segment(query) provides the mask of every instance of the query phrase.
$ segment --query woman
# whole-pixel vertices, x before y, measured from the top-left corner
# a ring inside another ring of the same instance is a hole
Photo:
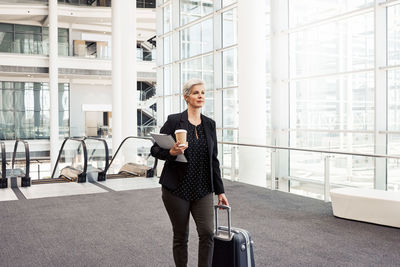
[[[180,146],[178,141],[170,150],[160,148],[156,143],[151,149],[151,154],[158,159],[165,160],[164,167],[160,179],[162,186],[162,199],[173,226],[173,255],[176,266],[187,266],[188,257],[187,247],[189,231],[189,217],[191,213],[196,225],[199,238],[198,266],[212,266],[214,221],[213,198],[213,191],[218,197],[218,205],[230,205],[224,193],[224,188],[220,173],[219,162],[217,158],[217,143],[215,121],[201,114],[201,109],[204,105],[205,97],[204,81],[197,79],[191,79],[186,82],[183,89],[183,94],[188,107],[184,112],[170,115],[159,133],[172,135],[176,140],[174,132],[178,129],[186,129],[188,145]],[[187,163],[175,161],[176,156],[184,154],[187,159]]]

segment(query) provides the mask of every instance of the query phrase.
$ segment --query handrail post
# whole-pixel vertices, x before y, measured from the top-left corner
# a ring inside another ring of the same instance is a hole
[[[276,173],[276,162],[277,152],[274,148],[271,152],[271,190],[276,190],[276,179],[275,181]]]
[[[330,157],[332,156],[326,155],[325,154],[324,161],[324,201],[326,202],[330,202]]]
[[[238,177],[236,175],[236,146],[232,146],[231,151],[231,180],[234,181],[238,181]]]

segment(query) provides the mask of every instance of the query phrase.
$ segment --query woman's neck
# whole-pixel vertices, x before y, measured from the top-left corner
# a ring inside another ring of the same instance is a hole
[[[190,106],[188,106],[188,119],[192,124],[196,125],[201,123],[201,109],[199,108],[193,108]]]

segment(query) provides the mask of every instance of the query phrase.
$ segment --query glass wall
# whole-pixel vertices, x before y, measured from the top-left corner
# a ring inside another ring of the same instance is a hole
[[[50,95],[48,83],[18,82],[0,82],[0,140],[13,140],[17,138],[28,139],[48,139],[50,134]],[[65,137],[69,136],[69,102],[70,96],[69,84],[59,84],[59,118],[60,136]]]
[[[237,141],[239,124],[238,97],[237,89],[238,83],[237,41],[238,37],[237,20],[237,1],[228,2],[219,0],[203,0],[197,1],[182,0],[178,1],[158,1],[158,8],[163,16],[162,27],[157,30],[163,45],[162,54],[163,60],[157,64],[160,70],[157,74],[162,74],[162,79],[159,79],[159,84],[163,84],[159,94],[163,104],[163,117],[157,124],[161,126],[169,114],[184,111],[187,107],[181,92],[184,83],[190,78],[199,78],[205,80],[206,94],[206,100],[202,112],[216,121],[219,140]],[[222,169],[229,169],[231,149],[220,146],[220,157],[223,163],[225,158],[225,164]],[[230,7],[220,11],[225,5]]]
[[[44,27],[27,25],[12,24],[0,23],[0,52],[26,54],[30,54],[49,55],[49,36],[48,27]],[[69,34],[68,29],[60,28],[58,30],[58,41],[59,47],[58,52],[60,56],[69,56]]]
[[[284,5],[281,0],[269,0],[264,32],[260,32],[267,39],[267,74],[266,92],[267,132],[271,144],[276,144],[276,139],[283,140],[285,146],[312,149],[360,153],[400,155],[400,55],[400,4],[395,1],[380,1],[377,6],[374,0],[287,0]],[[164,104],[162,122],[171,112],[179,112],[187,108],[180,91],[184,82],[189,78],[196,77],[206,80],[207,98],[203,112],[216,120],[219,140],[238,141],[239,128],[238,69],[238,13],[240,6],[233,0],[193,1],[182,0],[178,1],[160,0],[157,5],[164,21],[158,30],[158,36],[163,42],[162,60],[158,64],[161,88],[159,96]],[[381,187],[380,183],[387,177],[387,189],[400,190],[399,160],[379,162],[372,157],[348,156],[334,156],[330,158],[331,186]],[[286,176],[310,181],[310,186],[294,180],[289,186],[292,190],[319,197],[323,195],[324,167],[325,154],[290,152],[285,163],[275,164]],[[287,121],[282,129],[273,124],[272,116],[281,116],[271,109],[271,97],[274,93],[277,98],[282,97]],[[279,63],[285,67],[283,78],[271,86],[276,77],[271,77],[271,54],[280,53],[285,60]],[[271,45],[276,39],[283,40],[288,49],[271,50]],[[223,167],[229,167],[229,150],[219,146],[227,160],[223,160]],[[271,1],[280,19],[271,20]],[[271,29],[278,24],[281,28],[272,34]],[[283,94],[278,90],[286,90]]]
[[[326,150],[366,153],[374,153],[375,105],[374,54],[374,22],[373,1],[369,0],[351,1],[342,0],[332,1],[317,1],[289,0],[289,33],[289,47],[290,129],[290,146]],[[331,161],[331,183],[337,185],[351,185],[374,188],[374,158],[350,156],[342,156],[334,155]],[[290,152],[290,176],[314,180],[316,184],[307,186],[302,185],[303,189],[309,193],[322,197],[324,187],[316,185],[324,180],[324,158],[321,154],[301,152]],[[365,12],[353,12],[362,8]]]

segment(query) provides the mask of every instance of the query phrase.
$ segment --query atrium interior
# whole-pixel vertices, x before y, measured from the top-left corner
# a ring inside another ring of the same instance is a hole
[[[138,0],[134,1],[102,0],[0,0],[0,216],[2,224],[0,235],[4,247],[0,252],[0,262],[6,266],[173,266],[169,218],[162,203],[159,180],[165,163],[150,154],[154,141],[150,133],[159,133],[169,115],[184,112],[188,108],[183,91],[185,82],[193,78],[204,80],[205,100],[201,113],[215,121],[220,170],[232,211],[232,225],[250,231],[254,244],[255,266],[340,266],[398,266],[400,252],[397,248],[400,240],[400,0]],[[195,266],[198,248],[195,222],[190,219],[189,266]]]

